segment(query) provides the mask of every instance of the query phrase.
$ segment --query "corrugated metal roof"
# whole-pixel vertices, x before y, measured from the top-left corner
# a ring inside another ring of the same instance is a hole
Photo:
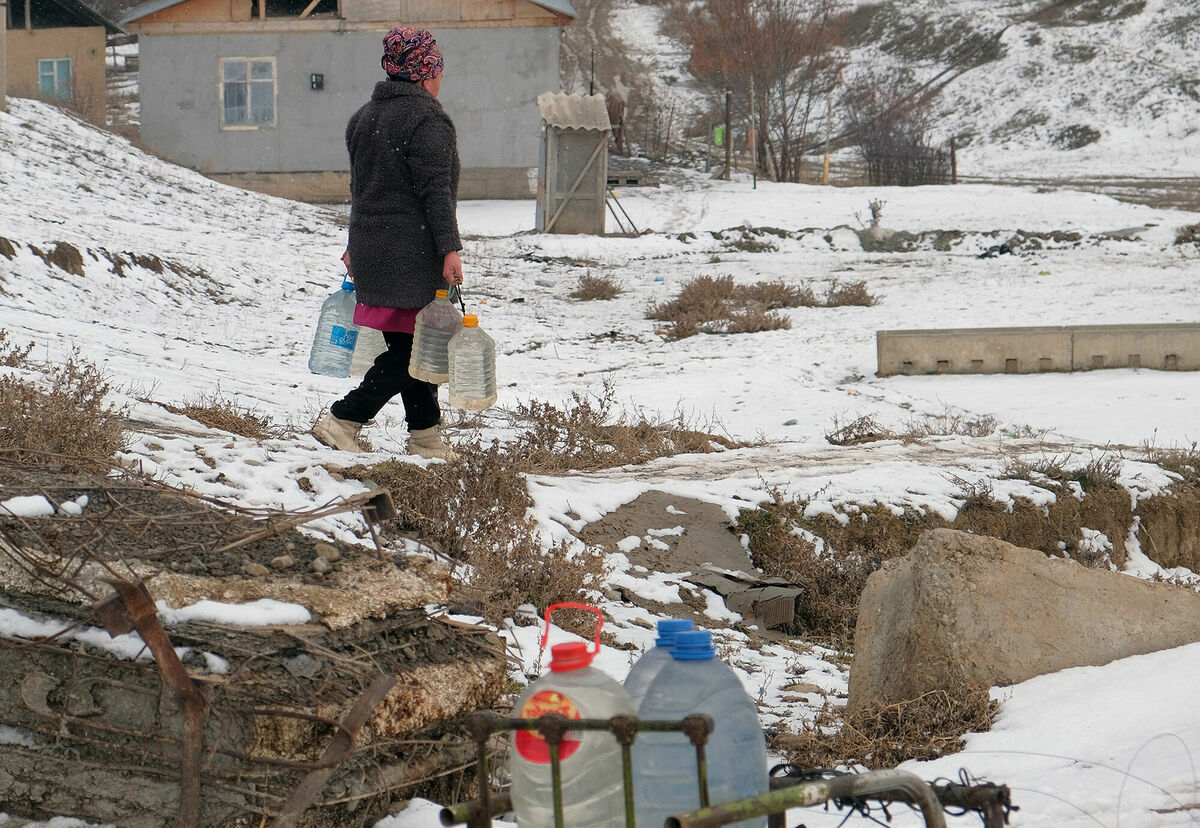
[[[144,3],[133,8],[126,12],[117,22],[122,26],[126,24],[137,20],[145,16],[178,4],[186,0],[151,0],[151,2]]]
[[[603,131],[612,129],[603,95],[584,95],[560,93],[544,93],[538,97],[537,102],[540,116],[547,125],[555,127]]]
[[[571,4],[568,0],[530,0],[538,5],[561,14],[567,15],[573,18],[578,18],[578,14]]]

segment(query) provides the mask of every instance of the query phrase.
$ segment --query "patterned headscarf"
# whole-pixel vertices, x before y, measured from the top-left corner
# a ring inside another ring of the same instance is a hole
[[[439,77],[443,70],[443,58],[434,38],[429,31],[411,27],[393,28],[383,39],[384,52],[381,61],[381,66],[390,78],[407,81],[416,82]]]

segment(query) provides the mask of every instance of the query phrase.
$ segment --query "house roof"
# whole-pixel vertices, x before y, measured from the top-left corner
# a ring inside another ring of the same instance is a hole
[[[36,10],[39,5],[43,7],[56,7],[71,20],[76,21],[78,25],[103,26],[107,33],[115,33],[120,31],[119,27],[112,22],[113,18],[81,0],[26,0]]]
[[[611,127],[604,96],[560,93],[544,93],[538,96],[537,103],[541,118],[548,126],[573,129],[609,131]]]
[[[568,0],[530,0],[534,3],[547,9],[576,19],[579,15]]]
[[[117,5],[121,7],[121,12],[116,18],[119,24],[123,25],[180,3],[187,0],[151,0],[137,4],[130,3],[129,0],[90,0],[94,4]],[[529,0],[535,4],[553,12],[574,18],[578,18],[578,14],[571,4],[570,0]]]

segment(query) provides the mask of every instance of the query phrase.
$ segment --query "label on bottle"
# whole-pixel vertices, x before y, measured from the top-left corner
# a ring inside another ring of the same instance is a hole
[[[547,690],[536,693],[528,699],[518,714],[520,718],[535,719],[547,714],[554,713],[560,714],[569,719],[582,719],[577,708],[568,697],[556,691]],[[540,764],[549,764],[551,760],[549,746],[538,730],[520,730],[515,733],[515,746],[520,756],[527,761]],[[581,745],[580,734],[568,732],[561,741],[559,747],[559,760],[565,760],[576,752]]]
[[[332,328],[330,338],[330,344],[352,350],[355,346],[359,332],[356,330],[350,330],[343,326],[335,325]]]

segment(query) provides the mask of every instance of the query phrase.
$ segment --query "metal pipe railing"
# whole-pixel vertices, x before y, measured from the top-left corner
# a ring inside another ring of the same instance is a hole
[[[744,820],[780,813],[790,808],[810,806],[832,800],[871,796],[896,791],[921,810],[927,828],[947,828],[941,804],[929,785],[913,774],[896,770],[881,770],[859,774],[853,774],[805,781],[758,796],[709,807],[671,817],[666,822],[666,828],[715,828]]]

